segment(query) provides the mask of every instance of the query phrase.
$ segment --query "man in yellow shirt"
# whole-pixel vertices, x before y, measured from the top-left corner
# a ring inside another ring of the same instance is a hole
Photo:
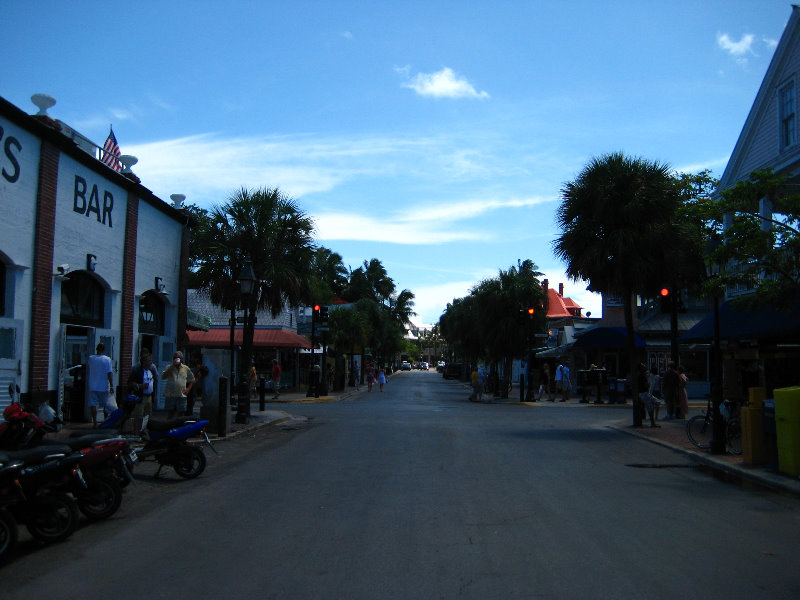
[[[187,401],[187,397],[195,380],[191,369],[183,363],[183,357],[182,352],[178,351],[173,354],[173,362],[162,373],[161,378],[165,385],[164,393],[165,403],[165,408],[168,412],[168,419],[174,418],[176,411],[181,415],[186,411]]]

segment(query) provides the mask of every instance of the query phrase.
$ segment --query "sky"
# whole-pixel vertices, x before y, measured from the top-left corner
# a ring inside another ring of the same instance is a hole
[[[139,158],[132,171],[161,199],[183,192],[188,202],[206,208],[224,203],[238,188],[279,188],[315,221],[315,242],[341,254],[348,269],[378,257],[398,287],[415,293],[416,324],[435,324],[452,299],[466,296],[474,285],[526,259],[532,259],[553,288],[564,282],[564,293],[599,318],[601,297],[586,291],[586,282],[569,280],[552,247],[560,232],[554,219],[563,188],[594,157],[617,151],[670,165],[677,172],[710,171],[721,176],[791,12],[789,0],[449,1],[207,1],[71,2],[0,0],[0,96],[33,114],[32,93],[47,93],[58,101],[49,112],[101,146],[112,124],[122,152]]]

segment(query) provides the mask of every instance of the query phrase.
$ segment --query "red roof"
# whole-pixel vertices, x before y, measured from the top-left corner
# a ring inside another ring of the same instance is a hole
[[[559,295],[558,291],[556,289],[548,288],[548,307],[547,318],[556,318],[571,317],[575,316],[574,312],[571,312],[570,309],[578,309],[582,308],[570,298],[565,298]]]
[[[293,332],[279,329],[255,329],[253,343],[254,347],[293,347],[311,349],[311,343],[307,338]],[[230,347],[230,329],[224,328],[215,328],[207,331],[187,331],[190,345],[210,347]],[[237,328],[234,333],[234,345],[242,345],[242,328]]]

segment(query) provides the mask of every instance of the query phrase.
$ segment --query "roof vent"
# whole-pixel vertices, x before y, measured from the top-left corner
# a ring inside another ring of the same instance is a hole
[[[173,207],[177,209],[181,208],[181,206],[184,201],[186,197],[184,194],[171,194],[170,197],[173,202]]]
[[[31,96],[31,100],[35,106],[39,107],[39,111],[36,116],[50,116],[47,114],[47,110],[56,104],[56,99],[50,95],[38,93]]]

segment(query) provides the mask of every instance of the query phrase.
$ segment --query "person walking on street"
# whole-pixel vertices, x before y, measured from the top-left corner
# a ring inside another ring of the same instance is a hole
[[[385,371],[383,366],[381,366],[378,373],[378,380],[380,391],[381,392],[383,391],[383,387],[386,383],[386,376]]]
[[[566,363],[562,365],[562,397],[561,402],[566,402],[569,397],[571,393],[571,389],[570,370]]]
[[[375,371],[373,363],[369,362],[366,371],[366,375],[368,388],[368,392],[372,391],[373,384],[375,380]]]
[[[685,373],[685,370],[683,366],[678,366],[678,403],[677,401],[678,412],[677,419],[685,419],[688,414],[688,395],[687,391],[688,377]]]
[[[255,363],[252,363],[248,374],[249,384],[249,392],[251,400],[257,396],[258,375]]]
[[[176,411],[181,414],[185,412],[187,404],[187,397],[194,382],[194,376],[190,368],[183,363],[183,357],[182,352],[178,351],[173,354],[173,362],[162,372],[161,377],[165,382],[166,386],[164,392],[165,404],[165,408],[168,412],[168,419],[173,419],[176,413]]]
[[[563,362],[559,361],[555,371],[555,378],[554,376],[556,395],[558,396],[563,394]]]
[[[541,400],[543,396],[546,390],[547,396],[547,401],[554,402],[550,389],[550,380],[551,376],[549,363],[545,362],[542,369],[542,382],[539,391],[538,400]]]
[[[273,359],[272,361],[271,380],[274,393],[273,399],[278,399],[280,394],[280,383],[282,371],[277,359]]]
[[[107,416],[110,396],[114,393],[112,364],[110,358],[104,354],[105,346],[102,342],[96,345],[96,354],[89,356],[87,364],[87,377],[89,393],[89,403],[93,426],[97,427],[97,412],[99,406],[103,412],[104,420]]]
[[[128,380],[129,390],[140,399],[132,413],[134,420],[134,427],[139,424],[139,433],[142,437],[146,436],[147,423],[152,413],[153,401],[156,391],[156,386],[158,379],[158,374],[156,368],[153,364],[152,357],[149,352],[144,352],[140,359],[140,363],[132,368]]]
[[[666,406],[667,415],[664,419],[669,420],[676,418],[678,411],[679,375],[675,368],[675,362],[669,362],[666,370],[663,376],[662,383],[662,390]]]
[[[470,402],[475,402],[479,401],[479,394],[483,392],[481,388],[479,392],[479,386],[482,388],[479,383],[479,374],[476,366],[472,371],[470,377],[472,392],[469,398]]]
[[[353,370],[354,386],[356,391],[359,392],[360,378],[360,372],[359,365],[356,361],[353,364]]]

